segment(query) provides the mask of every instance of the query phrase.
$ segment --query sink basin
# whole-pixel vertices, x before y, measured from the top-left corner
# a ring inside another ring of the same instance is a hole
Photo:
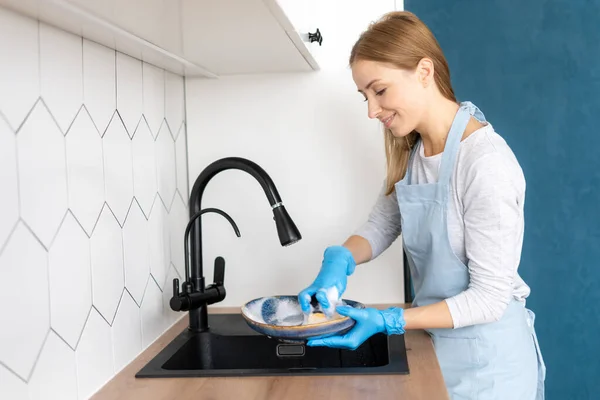
[[[334,375],[357,374],[409,374],[404,335],[387,336],[382,334],[373,336],[354,351],[324,347],[308,347],[302,342],[285,342],[262,335],[249,328],[241,314],[218,314],[209,316],[209,331],[200,333],[185,330],[149,362],[135,375],[138,378],[181,377],[252,376],[289,375]]]

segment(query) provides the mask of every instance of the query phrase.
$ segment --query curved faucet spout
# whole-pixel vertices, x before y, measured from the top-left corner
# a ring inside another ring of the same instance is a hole
[[[229,169],[236,169],[246,172],[256,179],[263,189],[271,206],[279,240],[282,246],[293,244],[301,239],[301,234],[285,208],[275,185],[269,175],[257,164],[247,159],[236,157],[226,157],[213,162],[204,169],[196,179],[191,192],[189,202],[189,212],[190,218],[194,218],[197,213],[202,209],[201,204],[203,193],[209,181],[220,172]],[[187,287],[195,293],[201,293],[205,291],[203,271],[202,242],[202,236],[201,219],[195,224],[190,225],[190,280],[186,282]],[[195,331],[204,331],[208,329],[206,304],[202,304],[197,308],[189,309],[190,324],[189,329]]]
[[[242,237],[237,226],[233,219],[225,212],[219,209],[215,208],[206,208],[196,213],[190,220],[187,225],[184,236],[185,272],[185,278],[186,282],[190,282],[189,261],[190,254],[189,253],[189,242],[188,238],[190,230],[198,218],[205,213],[209,212],[213,212],[221,215],[229,221],[232,226],[237,237]]]

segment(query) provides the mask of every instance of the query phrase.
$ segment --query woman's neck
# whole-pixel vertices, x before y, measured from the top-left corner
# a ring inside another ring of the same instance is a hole
[[[416,130],[420,135],[423,141],[424,151],[424,155],[427,157],[443,153],[448,135],[456,114],[460,106],[457,103],[442,97],[437,100],[433,106],[429,108],[429,114],[425,115],[422,123],[418,126]],[[463,140],[477,130],[486,125],[471,116],[464,131],[461,136],[461,140]]]
[[[442,97],[436,100],[429,109],[428,113],[424,117],[422,123],[418,126],[416,130],[420,135],[423,142],[425,156],[429,157],[443,152],[449,131],[459,107],[457,103]]]

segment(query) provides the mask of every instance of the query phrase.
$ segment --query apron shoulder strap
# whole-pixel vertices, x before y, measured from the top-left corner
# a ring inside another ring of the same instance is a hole
[[[466,127],[472,115],[477,113],[476,118],[485,120],[481,111],[470,102],[465,102],[461,104],[459,109],[455,116],[449,132],[442,157],[438,182],[444,184],[449,184],[453,172],[460,145],[461,140]]]

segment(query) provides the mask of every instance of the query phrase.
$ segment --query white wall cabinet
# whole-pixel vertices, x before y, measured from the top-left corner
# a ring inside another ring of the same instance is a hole
[[[323,28],[318,26],[311,6],[317,4],[312,1],[281,0],[44,0],[0,0],[0,5],[32,17],[97,42],[176,73],[188,76],[214,77],[242,74],[310,71],[319,69],[316,55],[320,46],[317,42],[309,43],[309,33],[316,33],[317,29],[324,36]]]

